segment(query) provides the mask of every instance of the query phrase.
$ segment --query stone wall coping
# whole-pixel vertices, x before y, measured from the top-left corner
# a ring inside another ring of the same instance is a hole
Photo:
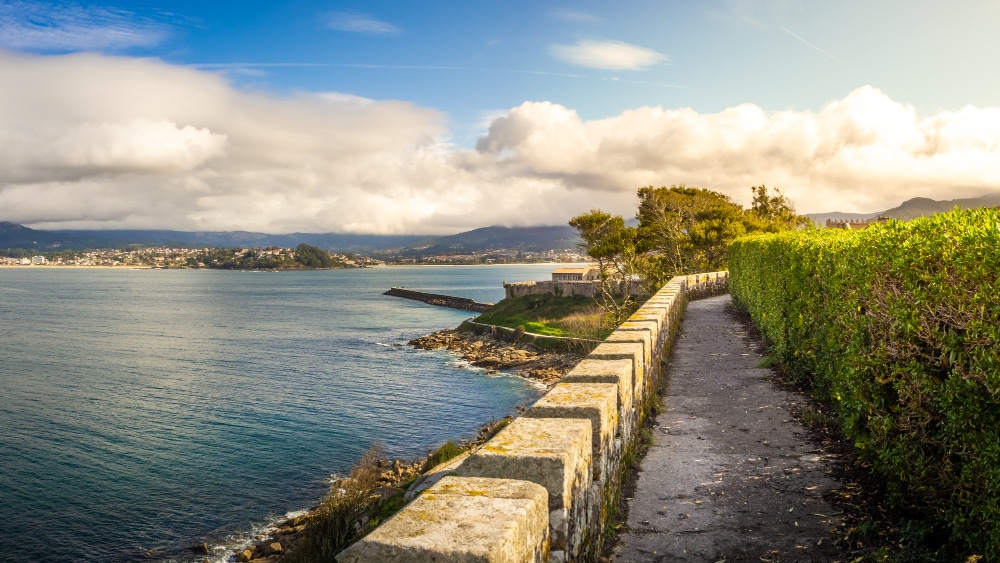
[[[543,487],[531,482],[502,479],[446,477],[372,532],[336,556],[337,563],[382,563],[386,561],[404,561],[418,563],[447,561],[512,563],[545,561],[548,556],[548,495]]]
[[[643,389],[644,377],[644,352],[642,343],[628,342],[604,342],[596,347],[588,356],[589,359],[632,359],[633,395],[640,395]]]
[[[589,419],[592,427],[592,448],[594,473],[593,477],[596,481],[601,478],[600,469],[606,460],[604,452],[608,451],[618,429],[618,385],[613,383],[602,383],[560,382],[525,412],[523,416],[533,418],[554,418]]]
[[[581,361],[561,379],[561,383],[607,383],[616,385],[618,389],[618,409],[621,417],[632,410],[634,396],[633,368],[631,359],[593,359],[588,357]]]
[[[652,357],[652,348],[654,343],[653,332],[648,330],[617,330],[606,338],[604,342],[615,343],[638,343],[642,345],[643,351],[643,362],[644,366],[650,366]]]
[[[543,418],[521,418],[516,419],[465,460],[456,470],[456,475],[468,477],[484,477],[525,480],[542,485],[549,492],[549,510],[570,507],[573,502],[572,493],[581,480],[589,482],[592,459],[592,428],[590,419]]]

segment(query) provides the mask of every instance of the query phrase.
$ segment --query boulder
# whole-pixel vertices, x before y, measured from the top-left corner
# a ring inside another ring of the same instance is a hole
[[[205,542],[200,544],[189,547],[191,548],[189,549],[195,553],[204,554],[209,554],[209,546]]]

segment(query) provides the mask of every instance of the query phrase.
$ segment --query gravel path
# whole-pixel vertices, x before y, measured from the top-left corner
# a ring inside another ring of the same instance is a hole
[[[739,321],[729,311],[730,299],[728,295],[690,302],[667,369],[668,385],[663,395],[666,410],[654,420],[654,442],[643,461],[625,525],[613,553],[613,562],[691,561],[732,563],[738,561],[809,562],[847,561],[847,556],[834,543],[831,532],[841,525],[836,511],[822,495],[841,486],[831,478],[833,459],[808,440],[807,430],[791,416],[790,408],[803,402],[800,397],[770,383],[768,370],[756,367],[761,359]]]

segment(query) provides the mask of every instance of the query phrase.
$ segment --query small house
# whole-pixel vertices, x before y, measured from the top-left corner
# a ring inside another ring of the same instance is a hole
[[[598,267],[593,265],[582,267],[569,267],[556,269],[552,273],[552,281],[595,281],[600,279],[600,271]]]

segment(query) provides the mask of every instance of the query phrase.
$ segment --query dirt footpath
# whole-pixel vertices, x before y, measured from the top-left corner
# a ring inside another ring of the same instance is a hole
[[[628,519],[613,552],[613,562],[689,561],[694,562],[847,562],[847,555],[834,544],[832,531],[840,526],[838,510],[823,500],[824,493],[841,487],[831,476],[835,458],[809,441],[807,431],[789,412],[803,399],[770,383],[768,370],[756,367],[761,360],[740,322],[728,310],[730,299],[728,295],[690,302],[666,374],[668,384],[663,396],[665,411],[654,421],[654,442],[642,463],[634,495],[629,502]]]

